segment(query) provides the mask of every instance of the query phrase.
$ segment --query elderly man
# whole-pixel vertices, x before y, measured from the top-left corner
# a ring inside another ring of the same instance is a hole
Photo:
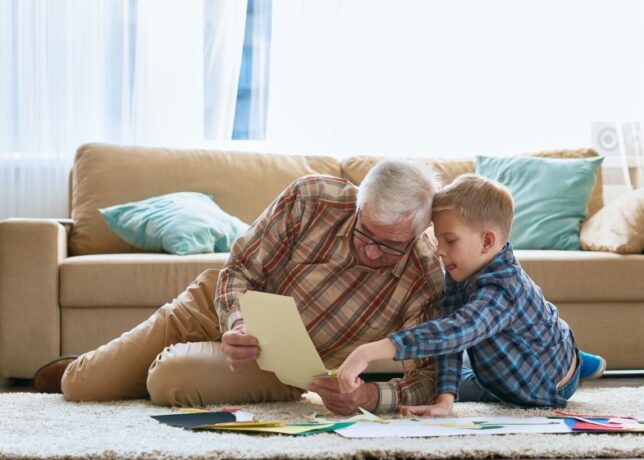
[[[149,396],[160,405],[197,405],[227,402],[292,400],[299,398],[304,390],[281,383],[272,373],[259,370],[255,361],[261,351],[261,343],[246,333],[238,298],[249,289],[294,297],[301,317],[326,367],[337,367],[357,345],[386,337],[389,333],[421,323],[432,316],[443,287],[443,273],[432,242],[423,232],[430,224],[432,199],[438,185],[430,168],[418,162],[385,159],[372,168],[359,188],[344,179],[314,175],[300,178],[284,190],[236,242],[226,264],[216,280],[216,270],[207,270],[174,301],[160,308],[149,319],[113,341],[76,359],[59,360],[40,369],[35,378],[35,388],[60,385],[67,400],[108,400]],[[352,393],[341,394],[335,379],[317,379],[308,389],[319,393],[326,407],[338,414],[349,414],[362,407],[372,411],[389,412],[401,405],[423,404],[432,399],[435,391],[434,370],[429,360],[404,361],[404,378],[362,385]]]

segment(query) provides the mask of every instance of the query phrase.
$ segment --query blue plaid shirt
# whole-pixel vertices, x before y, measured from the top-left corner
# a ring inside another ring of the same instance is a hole
[[[519,406],[566,406],[566,401],[558,392],[556,386],[565,376],[572,362],[575,351],[574,337],[569,327],[559,316],[556,307],[545,299],[540,289],[523,270],[514,256],[511,244],[507,243],[488,265],[463,282],[457,283],[447,274],[444,294],[439,306],[440,318],[388,336],[397,347],[396,360],[437,356],[438,367],[437,392],[458,394],[462,373],[462,351],[467,350],[475,374],[480,384],[500,400]]]

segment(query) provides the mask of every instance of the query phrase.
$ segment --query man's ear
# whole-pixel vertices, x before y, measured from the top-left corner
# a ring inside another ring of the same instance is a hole
[[[486,253],[494,248],[497,241],[497,237],[496,232],[490,229],[485,229],[482,234],[483,243],[482,252]]]

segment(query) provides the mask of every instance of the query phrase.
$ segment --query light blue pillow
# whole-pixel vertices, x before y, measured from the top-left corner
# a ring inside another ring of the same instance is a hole
[[[237,218],[226,213],[213,201],[211,196],[194,192],[179,192],[150,198],[145,200],[99,209],[109,228],[130,244],[145,251],[164,252],[181,255],[229,251],[237,237],[247,230],[248,225]]]
[[[580,250],[579,236],[581,223],[586,217],[588,203],[603,157],[595,157],[587,159],[554,159],[530,157],[496,157],[476,156],[476,173],[504,184],[512,193],[515,205],[515,214],[510,239],[516,249],[547,249]]]

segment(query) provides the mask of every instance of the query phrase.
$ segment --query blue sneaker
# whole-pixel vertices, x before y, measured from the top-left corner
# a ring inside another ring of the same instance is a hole
[[[602,376],[606,368],[606,360],[600,356],[584,352],[579,349],[580,365],[580,380],[598,379]]]

